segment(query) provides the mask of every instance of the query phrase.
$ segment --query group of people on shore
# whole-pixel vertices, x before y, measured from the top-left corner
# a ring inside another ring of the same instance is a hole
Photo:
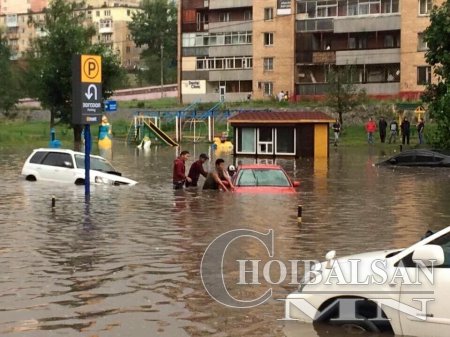
[[[402,139],[402,145],[406,144],[409,145],[410,141],[411,124],[405,116],[399,128],[398,122],[394,119],[389,123],[389,137],[388,142],[389,144],[393,143],[395,144],[399,135],[399,131],[401,131]],[[374,135],[377,130],[377,125],[371,116],[368,121],[365,125],[365,129],[367,134],[367,140],[369,144],[374,144]],[[388,124],[384,117],[381,117],[378,123],[379,136],[381,143],[385,143],[387,135]],[[417,127],[418,138],[419,144],[424,144],[424,132],[425,124],[423,118],[420,118],[418,123],[416,127]],[[336,147],[338,143],[341,130],[341,124],[337,118],[332,126],[334,137],[334,146]]]
[[[207,189],[227,191],[234,191],[234,186],[231,179],[236,171],[235,165],[229,165],[227,169],[225,166],[225,162],[222,158],[218,158],[215,162],[214,169],[209,173],[204,170],[203,166],[210,158],[204,153],[200,154],[199,159],[192,164],[187,175],[186,174],[186,167],[185,163],[189,159],[190,155],[189,151],[182,151],[178,157],[174,160],[173,171],[173,188],[176,190],[193,187],[197,188],[200,176],[206,177],[203,185],[203,189]]]
[[[399,127],[398,123],[394,118],[389,124],[389,129],[390,133],[388,143],[396,143],[399,132],[401,130],[402,142],[403,145],[410,143],[411,125],[407,118],[408,117],[404,117]],[[369,144],[374,144],[374,134],[377,130],[377,125],[373,119],[374,118],[369,118],[369,121],[365,125],[365,129],[367,133],[367,139]],[[379,136],[381,143],[385,143],[386,140],[388,124],[384,117],[381,117],[378,123]],[[419,144],[424,144],[424,130],[425,124],[423,118],[420,118],[418,123],[416,127],[417,127],[418,138]]]

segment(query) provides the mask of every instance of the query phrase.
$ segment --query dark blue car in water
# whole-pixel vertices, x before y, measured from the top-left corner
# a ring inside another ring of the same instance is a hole
[[[384,161],[378,163],[377,165],[384,166],[415,166],[438,167],[450,167],[450,156],[444,154],[437,151],[422,149],[412,149],[410,150],[406,150]]]

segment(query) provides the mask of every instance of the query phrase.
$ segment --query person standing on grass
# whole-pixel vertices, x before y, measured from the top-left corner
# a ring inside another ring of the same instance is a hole
[[[386,135],[387,123],[384,117],[381,117],[379,121],[379,131],[380,139],[381,143],[385,143]]]
[[[423,136],[424,130],[424,122],[423,118],[420,118],[417,127],[419,142],[419,144],[424,144],[424,140]]]
[[[334,124],[332,126],[334,134],[334,146],[337,147],[340,133],[341,129],[341,125],[338,119],[336,119]]]
[[[406,117],[405,116],[400,126],[402,133],[402,144],[405,145],[405,140],[406,142],[406,144],[409,145],[410,139],[410,123]]]
[[[390,131],[389,144],[391,144],[393,138],[393,142],[396,143],[398,132],[398,124],[396,120],[394,119],[393,119],[390,124]]]
[[[374,134],[377,128],[376,124],[372,117],[370,117],[368,122],[366,123],[365,127],[367,134],[367,139],[369,144],[374,144]]]
[[[186,181],[191,183],[192,179],[188,177],[184,174],[186,170],[185,163],[189,158],[189,151],[182,151],[179,156],[174,160],[173,171],[173,187],[175,190],[182,189]]]

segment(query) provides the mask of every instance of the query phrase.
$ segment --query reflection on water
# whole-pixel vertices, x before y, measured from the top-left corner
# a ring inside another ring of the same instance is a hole
[[[0,183],[0,264],[2,272],[0,279],[0,335],[5,336],[146,336],[150,335],[171,336],[294,336],[317,336],[310,325],[285,323],[277,320],[284,316],[281,299],[296,288],[287,281],[273,287],[273,298],[263,306],[242,310],[227,308],[213,301],[206,292],[201,282],[199,268],[202,255],[208,244],[221,234],[232,229],[247,228],[265,233],[272,228],[275,233],[275,258],[285,261],[296,259],[322,259],[327,250],[336,249],[339,255],[386,248],[406,246],[414,242],[429,228],[436,230],[449,224],[450,169],[387,169],[372,166],[382,157],[393,152],[390,148],[379,154],[373,148],[339,149],[332,151],[329,161],[279,159],[277,163],[282,165],[294,179],[302,180],[298,196],[254,196],[192,190],[174,192],[171,188],[171,171],[176,149],[154,146],[147,151],[115,144],[111,159],[114,166],[126,176],[140,182],[133,188],[93,186],[90,206],[85,204],[83,187],[26,182],[19,177],[22,164],[31,149],[21,149],[16,153],[2,153],[0,166],[3,177]],[[263,263],[269,259],[264,247],[255,242],[246,240],[229,246],[224,266],[227,285],[234,296],[252,299],[262,294],[270,285],[262,278],[260,286],[245,287],[236,285],[238,279],[236,259],[260,258]],[[214,152],[205,146],[191,146],[192,160],[204,151],[214,160]],[[303,204],[303,224],[297,224],[297,204]],[[57,207],[52,211],[50,198],[55,195]]]

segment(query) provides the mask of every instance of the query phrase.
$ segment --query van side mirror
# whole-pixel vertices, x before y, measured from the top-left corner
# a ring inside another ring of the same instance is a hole
[[[430,244],[431,245],[425,245],[417,248],[414,252],[412,256],[412,260],[416,263],[420,263],[425,266],[439,266],[444,264],[445,256],[442,247],[438,245],[434,245]]]

